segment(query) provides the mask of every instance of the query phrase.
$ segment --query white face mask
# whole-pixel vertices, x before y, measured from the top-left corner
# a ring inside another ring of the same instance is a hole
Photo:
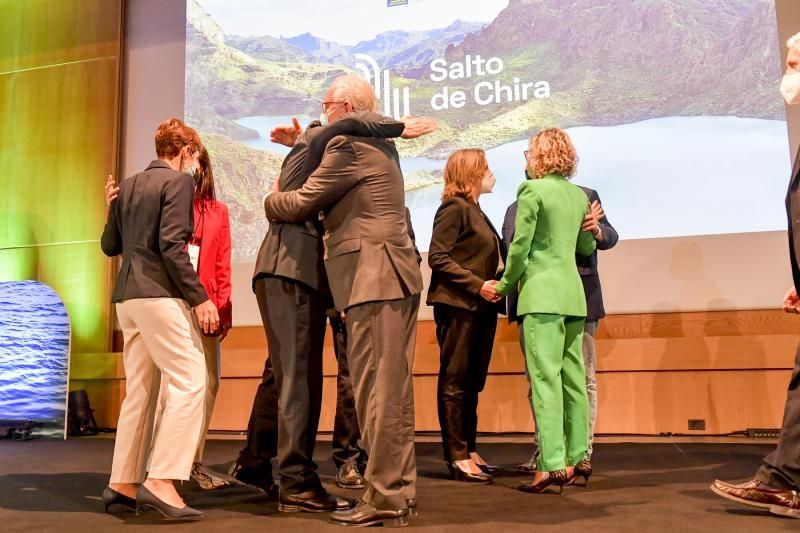
[[[329,123],[328,115],[324,112],[323,111],[320,115],[319,120],[322,126],[327,126]]]
[[[486,194],[492,192],[496,182],[496,179],[493,173],[489,172],[489,173],[485,175],[482,179],[481,184],[481,194]]]
[[[189,161],[191,162],[191,166],[185,167],[182,170],[194,178],[197,174],[198,170],[198,166],[197,161],[193,158],[190,157]]]
[[[782,79],[780,87],[780,91],[788,105],[792,105],[800,103],[800,73],[791,74],[785,75]]]

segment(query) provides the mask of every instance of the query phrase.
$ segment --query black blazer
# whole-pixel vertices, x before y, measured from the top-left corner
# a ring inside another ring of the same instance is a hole
[[[488,218],[478,206],[460,197],[445,198],[435,214],[428,260],[432,273],[427,299],[427,305],[444,304],[472,311],[486,311],[493,307],[500,313],[505,313],[505,301],[495,304],[489,303],[478,293],[487,279],[499,279],[501,275],[497,271],[501,256],[506,256],[506,247]]]
[[[794,285],[796,290],[800,293],[800,263],[797,262],[800,257],[800,152],[798,152],[794,163],[789,186],[787,193],[785,202],[788,222],[788,234],[790,258]]]
[[[163,160],[155,160],[142,172],[122,181],[118,197],[112,204],[101,240],[102,251],[109,256],[122,255],[122,263],[112,296],[113,303],[132,299],[164,297],[184,299],[193,307],[208,300],[208,296],[191,264],[186,247],[194,229],[193,210],[194,181],[187,173],[175,171]]]
[[[589,256],[576,255],[576,261],[583,285],[587,304],[587,321],[597,321],[605,316],[601,286],[597,268],[597,251]],[[597,250],[608,250],[618,243],[618,234],[605,215],[599,222],[602,233],[602,240],[597,242]],[[517,201],[509,206],[505,216],[502,231],[506,247],[510,246],[514,236]],[[510,322],[519,320],[516,312],[518,297],[518,292],[514,289],[507,297],[508,317]],[[601,201],[596,191],[587,187],[580,186],[587,196],[590,202]]]
[[[330,292],[323,260],[324,252],[321,223],[317,220],[300,223],[271,223],[257,255],[253,280],[266,275],[284,277],[304,284],[325,294]],[[284,192],[300,189],[319,164],[329,141],[338,135],[347,134],[383,138],[400,136],[404,129],[404,123],[369,112],[359,112],[347,116],[325,127],[316,127],[320,124],[315,121],[298,140],[283,162],[279,179],[279,189]]]

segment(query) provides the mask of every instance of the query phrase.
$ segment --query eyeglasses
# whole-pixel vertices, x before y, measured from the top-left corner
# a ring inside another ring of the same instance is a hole
[[[327,113],[330,107],[336,104],[343,104],[347,102],[345,101],[324,101],[323,100],[322,105],[323,112]]]
[[[529,150],[525,150],[523,153],[526,161],[529,160],[530,156],[530,152]]]

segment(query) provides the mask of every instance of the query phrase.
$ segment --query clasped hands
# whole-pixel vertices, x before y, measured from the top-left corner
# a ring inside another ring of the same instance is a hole
[[[496,303],[500,301],[502,297],[501,295],[497,293],[496,287],[499,281],[496,280],[486,280],[483,285],[479,292],[482,297],[489,302]]]

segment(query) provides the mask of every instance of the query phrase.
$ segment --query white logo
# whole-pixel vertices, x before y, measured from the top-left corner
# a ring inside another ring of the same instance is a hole
[[[402,100],[400,89],[396,88],[392,89],[390,83],[390,73],[388,69],[381,71],[376,61],[368,55],[361,53],[353,55],[357,61],[355,68],[360,70],[366,80],[372,84],[378,99],[383,101],[384,107],[384,115],[391,116],[398,120],[403,116],[410,114],[410,91],[409,87],[402,88]],[[400,109],[401,100],[403,105],[403,111],[401,114]]]

